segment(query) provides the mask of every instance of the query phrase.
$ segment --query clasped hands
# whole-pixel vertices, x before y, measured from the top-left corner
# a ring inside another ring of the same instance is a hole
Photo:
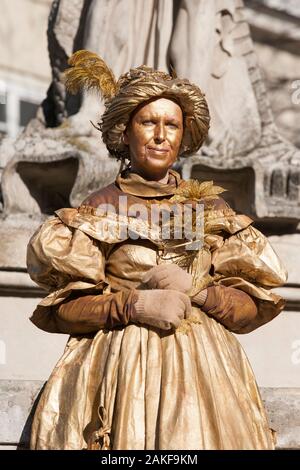
[[[189,317],[192,310],[191,301],[188,294],[192,287],[192,275],[188,273],[175,264],[163,264],[154,267],[145,274],[142,280],[143,284],[151,290],[138,290],[138,299],[135,305],[135,312],[133,320],[134,322],[146,324],[166,330],[178,327],[182,319]]]

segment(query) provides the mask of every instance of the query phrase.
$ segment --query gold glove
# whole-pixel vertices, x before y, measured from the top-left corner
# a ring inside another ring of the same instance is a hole
[[[191,290],[192,286],[192,275],[188,273],[181,268],[175,264],[162,264],[152,268],[144,275],[143,279],[143,283],[148,287],[154,289],[172,289],[176,291],[182,292],[186,294]]]
[[[191,313],[191,303],[189,297],[183,293],[173,290],[166,290],[154,289],[152,290],[144,290],[138,291],[138,298],[134,305],[134,310],[131,315],[131,321],[135,323],[140,323],[156,327],[165,330],[178,327],[182,319],[187,318]]]

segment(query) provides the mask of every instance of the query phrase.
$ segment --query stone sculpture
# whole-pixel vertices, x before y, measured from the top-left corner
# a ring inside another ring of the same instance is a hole
[[[66,94],[62,76],[72,51],[83,48],[91,50],[102,56],[117,76],[129,68],[143,63],[163,70],[171,67],[197,84],[205,91],[211,109],[212,123],[208,141],[198,154],[178,164],[184,177],[210,178],[228,188],[228,199],[233,206],[257,219],[295,228],[300,217],[300,152],[281,137],[274,123],[267,96],[257,63],[241,0],[150,0],[146,2],[131,0],[54,0],[49,18],[48,37],[50,59],[52,70],[52,80],[47,96],[36,116],[12,146],[2,145],[2,152],[11,153],[2,177],[3,216],[6,220],[22,218],[22,224],[29,216],[37,222],[63,205],[77,206],[90,192],[113,181],[119,167],[108,157],[106,149],[89,120],[96,122],[102,111],[99,97],[92,94],[74,98]]]

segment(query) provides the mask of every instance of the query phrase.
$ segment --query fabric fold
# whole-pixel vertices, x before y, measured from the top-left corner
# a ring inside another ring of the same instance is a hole
[[[176,330],[165,331],[143,325],[129,323],[122,325],[122,305],[117,313],[119,324],[99,325],[99,331],[88,333],[76,328],[76,336],[71,337],[63,355],[50,376],[37,407],[32,427],[31,449],[103,449],[120,450],[143,449],[151,450],[204,449],[274,449],[274,442],[252,370],[242,348],[230,330],[231,325],[224,327],[219,321],[194,305],[191,317],[184,319]],[[121,190],[112,184],[108,192],[98,192],[88,198],[89,204],[75,209],[61,209],[34,234],[28,246],[28,271],[33,280],[48,291],[48,296],[40,302],[32,317],[34,324],[47,331],[59,332],[55,311],[76,296],[92,296],[97,304],[97,295],[104,302],[118,291],[144,288],[142,278],[147,271],[157,264],[175,262],[178,258],[178,247],[170,244],[168,255],[163,252],[158,232],[145,221],[126,217],[118,219],[115,213],[100,214],[97,209],[102,200],[114,204]],[[209,286],[238,289],[251,296],[257,308],[257,314],[245,327],[239,328],[239,333],[247,333],[273,319],[283,309],[284,300],[270,290],[286,282],[286,271],[265,236],[252,226],[252,220],[246,216],[236,214],[221,198],[204,201],[205,229],[203,246],[194,253],[187,268],[194,278],[191,293],[196,294]],[[167,201],[181,183],[176,174],[171,178],[167,195],[166,189],[131,175],[131,183],[124,187],[129,194],[136,191],[142,204],[152,204],[162,197]],[[119,228],[126,227],[132,222],[132,233],[140,237],[119,237]],[[146,198],[140,195],[144,186],[148,190]]]

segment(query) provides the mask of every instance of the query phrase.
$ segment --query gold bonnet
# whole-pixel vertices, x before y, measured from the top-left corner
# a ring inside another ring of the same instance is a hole
[[[208,134],[210,116],[205,96],[201,91],[199,87],[191,83],[186,79],[180,79],[164,72],[155,70],[144,65],[130,70],[116,81],[113,73],[98,55],[85,50],[81,50],[74,53],[67,62],[72,66],[65,72],[67,90],[74,95],[82,88],[99,90],[104,100],[105,108],[102,118],[98,128],[102,133],[102,137],[111,155],[119,159],[129,158],[129,148],[123,141],[123,134],[135,109],[143,103],[157,97],[166,97],[175,100],[182,109],[184,118],[184,132],[180,152],[180,156],[187,156],[198,151]]]

